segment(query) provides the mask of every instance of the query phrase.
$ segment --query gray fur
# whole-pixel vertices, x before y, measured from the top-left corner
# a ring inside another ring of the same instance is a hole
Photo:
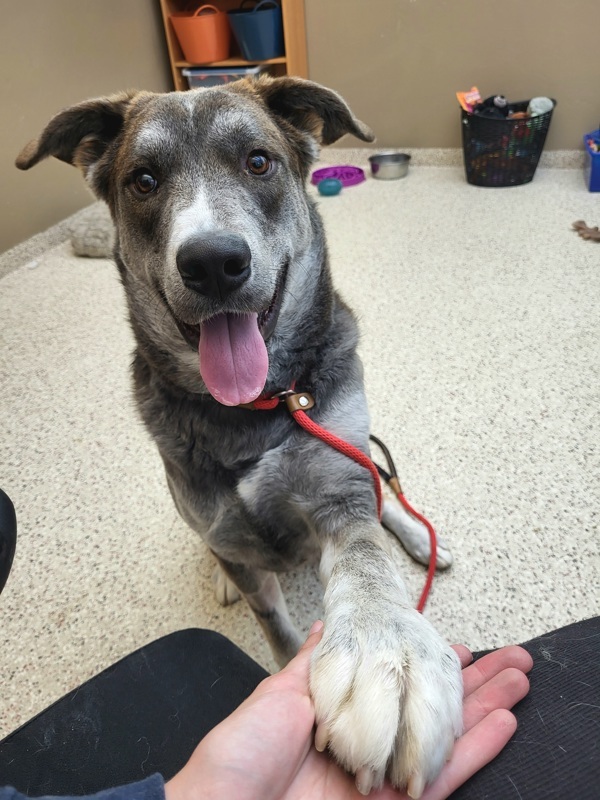
[[[375,784],[380,783],[387,766],[397,783],[418,785],[438,772],[460,722],[460,676],[453,653],[410,606],[376,515],[375,492],[369,472],[300,429],[284,405],[267,412],[222,406],[208,392],[200,375],[191,328],[221,312],[261,312],[284,285],[280,314],[268,340],[269,366],[265,392],[297,387],[315,396],[312,418],[368,454],[369,421],[357,345],[357,321],[332,287],[322,223],[304,185],[320,142],[330,143],[348,132],[369,141],[373,137],[335,93],[305,81],[286,79],[237,83],[226,88],[165,95],[131,93],[81,104],[58,115],[18,159],[18,167],[28,168],[49,154],[78,165],[94,191],[108,203],[116,228],[115,257],[123,283],[137,344],[132,367],[138,409],[160,452],[175,505],[186,522],[203,537],[217,558],[216,591],[221,603],[235,602],[237,588],[253,610],[281,664],[293,657],[301,640],[291,624],[276,575],[321,552],[321,572],[325,585],[325,635],[314,656],[311,684],[321,725],[330,726],[330,748],[349,770],[369,770]],[[251,278],[224,300],[206,296],[185,286],[175,262],[181,245],[218,231],[242,237],[252,253]],[[373,710],[362,698],[365,676],[377,685],[380,670],[382,688],[395,676],[383,704],[397,710],[380,744]],[[275,167],[268,179],[255,178],[244,169],[244,158],[256,148],[269,152]],[[132,176],[143,167],[158,176],[158,190],[148,196],[135,195]],[[426,731],[400,710],[422,700],[432,712]],[[353,686],[335,710],[336,681]],[[428,675],[423,688],[413,689],[415,668]],[[336,729],[334,723],[349,714],[352,724]],[[381,651],[373,671],[364,665]]]

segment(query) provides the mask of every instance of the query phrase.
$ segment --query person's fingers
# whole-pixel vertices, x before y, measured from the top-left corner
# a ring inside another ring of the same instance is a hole
[[[469,665],[473,660],[473,656],[470,650],[466,646],[461,644],[452,645],[452,649],[456,652],[460,660],[461,666],[463,669]]]
[[[478,689],[496,675],[505,669],[513,667],[523,672],[529,672],[533,665],[533,660],[527,651],[518,646],[509,646],[488,654],[479,659],[463,670],[464,695],[467,696]]]
[[[500,672],[478,689],[465,698],[463,709],[464,730],[468,731],[482,721],[488,714],[498,709],[510,709],[518,702],[525,697],[529,690],[529,681],[523,672],[517,668],[511,667]]]
[[[498,709],[491,713],[457,741],[451,758],[442,771],[438,779],[424,791],[421,800],[443,800],[499,754],[516,730],[517,722],[512,713],[504,709]]]

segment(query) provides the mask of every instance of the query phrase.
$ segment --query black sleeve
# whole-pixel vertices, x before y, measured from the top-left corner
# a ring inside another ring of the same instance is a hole
[[[164,781],[161,775],[157,773],[147,778],[142,781],[111,789],[105,790],[93,795],[72,797],[62,796],[58,798],[46,796],[39,800],[165,800]],[[0,788],[0,800],[27,800],[27,797],[10,787]]]

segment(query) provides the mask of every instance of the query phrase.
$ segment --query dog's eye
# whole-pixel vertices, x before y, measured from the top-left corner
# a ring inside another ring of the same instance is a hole
[[[258,151],[252,151],[248,157],[246,163],[247,168],[252,174],[260,176],[265,175],[271,170],[272,163],[266,154],[262,151],[256,150]]]
[[[143,195],[147,195],[155,191],[158,187],[158,182],[150,172],[146,171],[141,171],[134,176],[133,183],[133,187],[138,194]]]

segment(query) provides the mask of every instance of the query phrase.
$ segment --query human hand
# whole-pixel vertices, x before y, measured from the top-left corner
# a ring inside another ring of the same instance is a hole
[[[242,800],[356,800],[362,796],[356,786],[354,777],[347,774],[324,753],[318,752],[313,745],[314,709],[308,691],[310,657],[322,634],[322,624],[315,623],[306,642],[297,655],[282,671],[265,679],[245,702],[202,740],[183,769],[165,785],[167,800],[204,800],[231,797]],[[489,654],[472,664],[472,655],[465,646],[454,646],[463,667],[464,699],[463,708],[464,734],[456,743],[451,757],[436,780],[425,789],[422,800],[443,800],[496,756],[506,744],[516,729],[516,720],[509,709],[527,694],[530,685],[524,673],[532,668],[532,659],[526,651],[516,646],[507,647]],[[370,793],[373,800],[401,800],[408,796],[387,785]]]

